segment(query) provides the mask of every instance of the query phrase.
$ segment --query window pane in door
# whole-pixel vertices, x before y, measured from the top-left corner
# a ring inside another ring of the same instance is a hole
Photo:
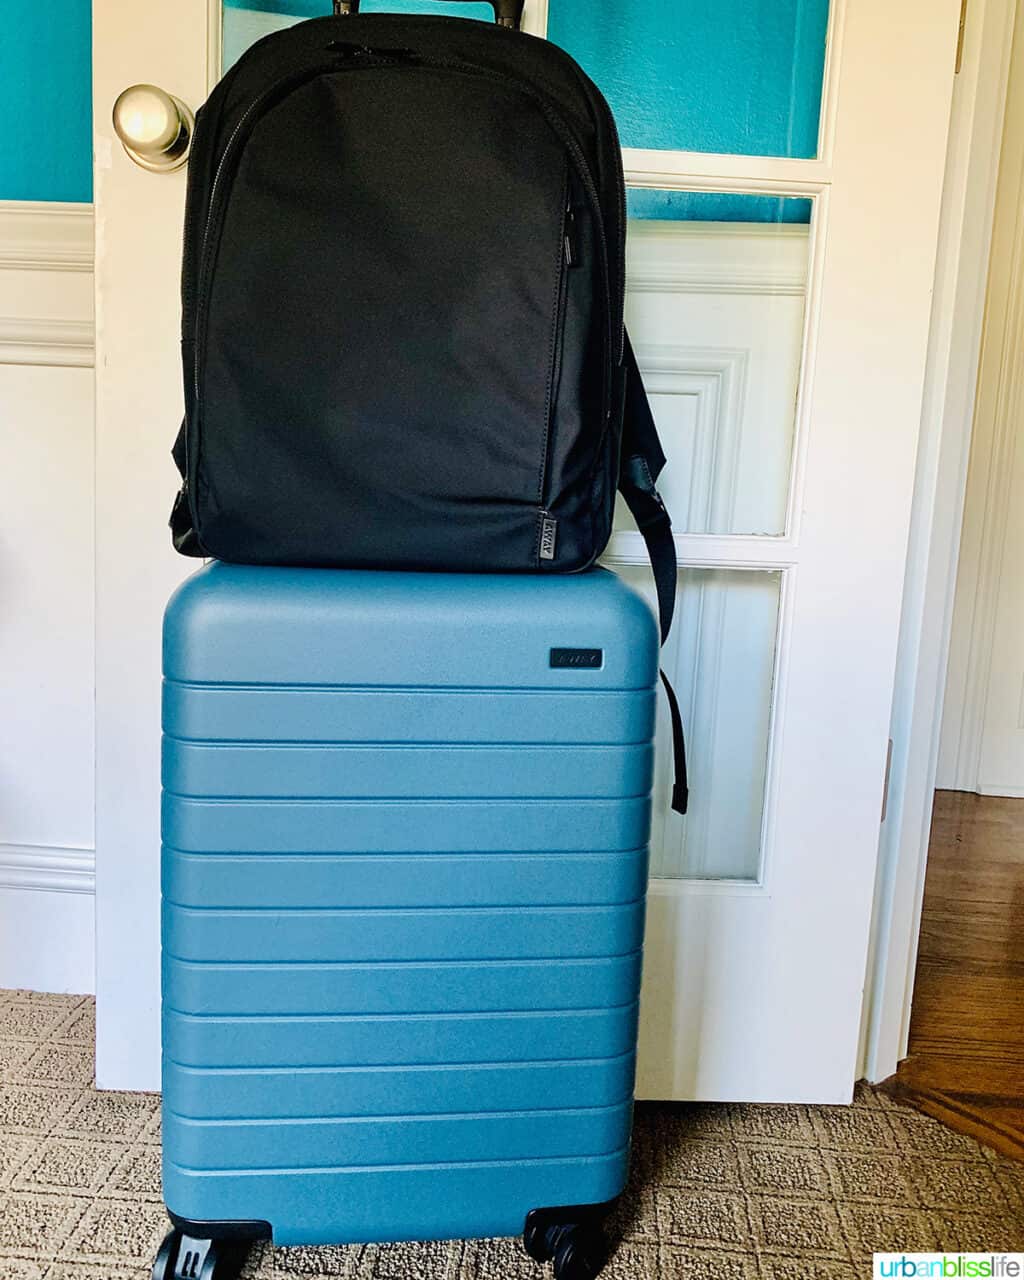
[[[659,484],[678,532],[749,535],[779,535],[785,533],[804,338],[812,201],[794,198],[633,189],[627,194],[630,219],[627,247],[627,322],[669,461]],[[615,528],[621,532],[635,527],[621,502]]]
[[[228,70],[246,49],[266,34],[292,25],[301,20],[328,15],[332,12],[332,0],[223,0],[222,41],[222,71]],[[493,11],[489,3],[480,2],[470,3],[435,3],[430,0],[362,0],[360,12],[429,13],[460,17],[493,20]]]
[[[678,697],[686,731],[690,794],[687,816],[671,812],[672,756],[671,736],[664,697],[659,706],[651,860],[652,878],[758,880],[762,863],[762,837],[782,576],[782,571],[690,568],[680,570],[675,619],[662,659]],[[647,567],[615,564],[610,556],[610,567],[655,604],[653,580]]]
[[[624,147],[809,158],[817,154],[829,5],[827,0],[606,0],[549,0],[548,37],[573,55],[607,96],[618,123]]]

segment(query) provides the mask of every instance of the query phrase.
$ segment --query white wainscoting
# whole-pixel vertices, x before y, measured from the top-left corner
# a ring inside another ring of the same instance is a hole
[[[94,644],[93,219],[91,206],[0,201],[0,405],[5,465],[3,514],[0,518],[0,859],[0,985],[83,993],[94,990]]]

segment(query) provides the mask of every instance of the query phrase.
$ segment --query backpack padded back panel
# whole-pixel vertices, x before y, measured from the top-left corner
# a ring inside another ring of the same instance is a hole
[[[183,294],[187,414],[179,459],[188,482],[179,512],[179,548],[236,562],[474,570],[575,570],[592,562],[608,541],[619,468],[622,403],[622,176],[615,129],[601,96],[567,55],[548,43],[469,20],[370,15],[315,20],[261,40],[220,84],[199,116],[190,171]]]

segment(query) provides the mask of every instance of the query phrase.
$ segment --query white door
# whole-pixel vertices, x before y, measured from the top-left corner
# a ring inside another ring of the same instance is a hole
[[[664,659],[680,693],[689,729],[693,804],[685,821],[667,810],[667,751],[659,766],[641,1039],[641,1097],[771,1100],[848,1100],[854,1076],[959,5],[958,0],[831,0],[780,0],[770,8],[749,0],[694,0],[689,6],[528,0],[528,26],[569,46],[610,95],[622,122],[632,206],[629,321],[670,459],[663,486],[674,516],[681,569],[678,619]],[[168,450],[181,411],[177,287],[184,174],[150,174],[128,159],[109,128],[111,102],[127,84],[149,80],[197,107],[224,63],[264,30],[329,6],[322,0],[180,0],[173,8],[94,0],[97,269],[97,772],[98,1078],[105,1087],[158,1087],[158,760],[160,611],[189,565],[172,554],[164,521],[176,484]],[[649,582],[640,536],[622,519],[606,560],[644,589]]]

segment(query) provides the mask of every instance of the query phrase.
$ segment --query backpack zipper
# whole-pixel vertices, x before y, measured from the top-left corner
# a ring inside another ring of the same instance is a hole
[[[580,265],[575,214],[570,191],[565,212],[565,217],[563,241],[563,255],[566,268],[574,268]]]
[[[565,58],[591,107],[596,104],[609,134],[614,162],[613,178],[615,182],[617,202],[616,235],[616,297],[624,302],[625,288],[626,200],[626,195],[621,143],[615,118],[606,100],[574,60],[565,54]],[[615,346],[618,365],[622,364],[625,357],[625,332],[624,323],[620,323],[618,341]]]
[[[565,204],[560,232],[558,260],[558,278],[552,352],[548,376],[548,388],[538,492],[538,504],[543,515],[550,520],[550,515],[545,510],[545,494],[547,478],[550,468],[550,458],[553,424],[556,416],[567,310],[569,275],[579,264],[578,246],[575,241],[573,197],[571,176],[567,165],[565,183]],[[553,559],[554,539],[552,535],[551,542],[552,555],[545,555],[542,548],[539,553],[541,559]]]
[[[417,64],[479,76],[502,84],[536,103],[553,131],[569,153],[588,199],[599,247],[607,313],[607,338],[608,368],[606,372],[606,412],[612,401],[613,378],[611,365],[622,361],[624,343],[622,318],[624,303],[624,272],[620,267],[614,291],[612,285],[610,257],[600,195],[592,170],[576,135],[552,101],[535,86],[527,87],[507,74],[463,60],[435,58],[425,55],[416,55]],[[620,210],[618,239],[623,242],[623,218]],[[621,174],[621,153],[612,121],[613,132],[619,157],[618,168]],[[616,321],[620,332],[618,343],[615,337]]]

